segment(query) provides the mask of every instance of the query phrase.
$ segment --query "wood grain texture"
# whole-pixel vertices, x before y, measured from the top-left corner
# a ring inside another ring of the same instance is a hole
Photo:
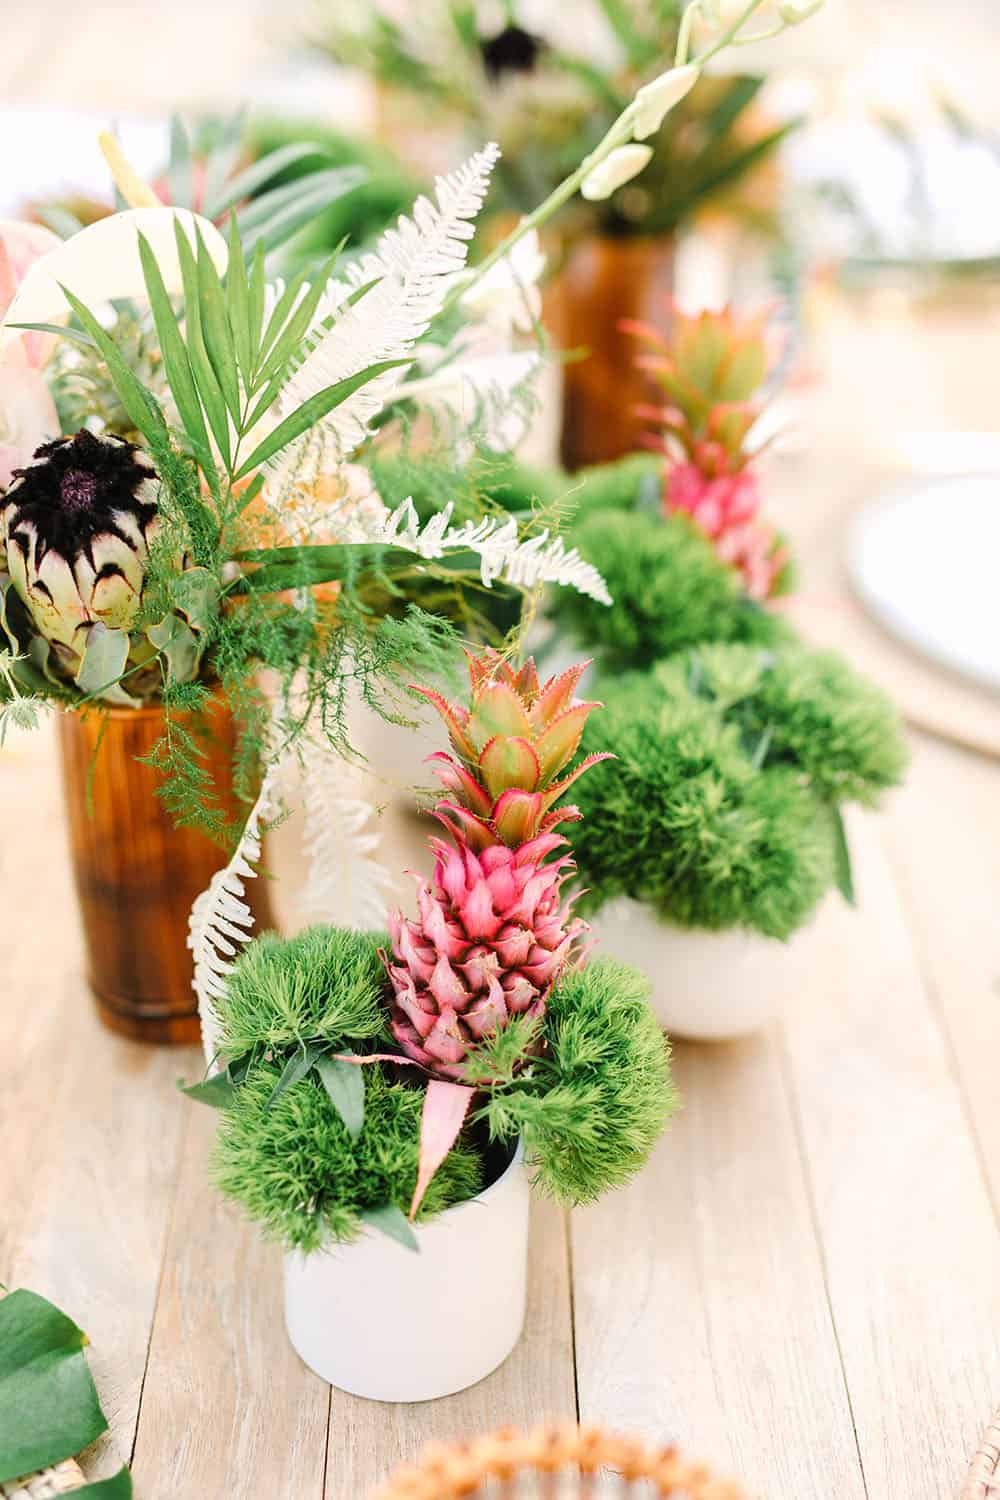
[[[279,1252],[214,1191],[208,1177],[208,1157],[218,1120],[213,1110],[184,1103],[188,1113],[184,1162],[164,1257],[163,1275],[152,1338],[133,1470],[137,1496],[218,1497],[223,1500],[261,1500],[261,1496],[320,1497],[322,1493],[330,1388],[301,1364],[284,1335]]]
[[[684,1104],[646,1170],[628,1189],[573,1217],[573,1256],[580,1419],[638,1431],[654,1441],[677,1441],[721,1470],[738,1475],[752,1493],[778,1500],[863,1500],[864,1494],[846,1390],[828,1309],[806,1187],[772,1036],[737,1044],[676,1047],[675,1069]]]
[[[90,1359],[111,1429],[90,1466],[90,1475],[114,1472],[130,1456],[163,1253],[167,1218],[178,1167],[185,1102],[175,1092],[179,1058],[113,1036],[101,1028],[87,996],[81,943],[68,863],[51,723],[34,737],[18,737],[0,756],[0,822],[9,835],[0,840],[0,878],[4,917],[0,930],[0,1013],[5,1041],[4,1081],[0,1105],[0,1276],[9,1287],[28,1286],[65,1308],[91,1337]]]
[[[506,1362],[488,1378],[466,1392],[442,1400],[408,1405],[373,1403],[335,1391],[332,1396],[325,1500],[356,1500],[369,1494],[401,1463],[411,1461],[429,1441],[467,1437],[508,1424],[530,1426],[546,1418],[564,1418],[576,1415],[567,1248],[564,1216],[554,1205],[537,1201],[532,1205],[528,1305],[524,1337]],[[455,1316],[466,1320],[474,1337],[476,1298],[489,1295],[489,1288],[477,1288],[475,1266],[470,1266],[468,1285],[455,1288]]]
[[[955,1493],[1000,1389],[1000,1241],[944,1040],[931,1008],[876,822],[859,817],[851,821],[860,910],[830,904],[820,918],[828,946],[829,962],[809,965],[801,974],[802,1003],[786,1028],[788,1075],[807,1160],[827,1274],[828,1291],[849,1389],[869,1495],[884,1500],[937,1500]],[[939,880],[949,880],[949,867],[939,865]]]

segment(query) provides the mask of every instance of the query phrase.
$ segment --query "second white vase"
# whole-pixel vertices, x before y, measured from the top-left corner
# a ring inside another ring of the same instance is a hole
[[[683,927],[664,921],[648,906],[624,897],[605,906],[591,922],[601,952],[635,965],[646,973],[652,984],[651,1002],[661,1026],[672,1036],[694,1040],[719,1041],[739,1039],[758,1031],[781,1013],[786,995],[796,988],[803,946],[811,941],[812,927],[803,928],[786,943],[742,929],[715,931]]]

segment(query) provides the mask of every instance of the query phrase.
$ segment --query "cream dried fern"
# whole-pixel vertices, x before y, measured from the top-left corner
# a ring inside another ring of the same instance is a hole
[[[261,857],[261,824],[276,813],[274,795],[279,766],[273,763],[265,774],[258,799],[249,815],[238,845],[228,864],[213,877],[208,887],[196,898],[191,911],[187,944],[194,957],[194,984],[201,1024],[203,1048],[209,1073],[216,1071],[220,1039],[220,1025],[215,1002],[224,996],[226,979],[241,948],[250,940],[255,920],[246,899],[246,880],[257,877],[256,863]]]
[[[374,250],[350,266],[344,282],[333,282],[313,322],[311,348],[284,386],[279,403],[285,415],[322,390],[381,361],[407,358],[440,310],[466,260],[474,220],[484,200],[500,149],[491,143],[453,173],[435,181],[436,203],[421,195],[414,204],[412,218],[401,216],[396,226],[383,233]],[[345,459],[368,435],[370,422],[382,409],[402,377],[403,365],[369,382],[323,420],[319,427],[332,450]],[[371,284],[370,289],[352,307],[342,307],[347,293]],[[294,445],[283,462],[294,462]]]
[[[369,825],[375,810],[362,794],[362,775],[358,768],[349,764],[326,743],[307,738],[302,747],[304,829],[303,848],[310,864],[301,901],[303,915],[344,927],[363,931],[384,929],[386,922],[386,889],[391,883],[391,873],[376,859],[380,837]]]

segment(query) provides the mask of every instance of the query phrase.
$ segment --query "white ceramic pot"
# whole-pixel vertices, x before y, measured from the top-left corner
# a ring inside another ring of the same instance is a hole
[[[733,1040],[755,1033],[782,1012],[785,997],[801,986],[803,945],[810,944],[812,927],[805,927],[786,943],[740,929],[714,931],[682,927],[663,921],[647,905],[625,898],[607,904],[591,922],[601,952],[632,964],[646,973],[652,984],[651,1002],[662,1027],[673,1037],[707,1041]]]
[[[288,1253],[284,1262],[286,1328],[292,1344],[307,1366],[340,1390],[369,1399],[398,1402],[423,1401],[451,1395],[485,1378],[507,1358],[520,1337],[525,1313],[529,1195],[521,1145],[503,1175],[480,1195],[415,1228],[419,1254],[374,1231],[354,1243],[311,1254]],[[486,1289],[470,1319],[466,1303],[473,1285]]]

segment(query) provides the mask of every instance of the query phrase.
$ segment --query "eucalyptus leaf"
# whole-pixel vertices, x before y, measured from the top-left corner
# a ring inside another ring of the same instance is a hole
[[[316,1059],[316,1070],[330,1099],[344,1124],[352,1140],[357,1140],[363,1128],[365,1108],[365,1090],[363,1065],[347,1061],[343,1058],[326,1055]]]
[[[209,569],[202,567],[190,567],[175,575],[169,581],[169,594],[175,606],[195,629],[207,631],[213,624],[219,609],[220,590],[217,578]]]
[[[83,1352],[87,1337],[76,1324],[46,1299],[24,1289],[0,1299],[0,1483],[61,1462],[88,1447],[108,1427]]]
[[[415,1231],[403,1212],[394,1204],[390,1203],[380,1207],[366,1211],[360,1216],[366,1224],[415,1253],[420,1253],[419,1243]]]
[[[113,686],[118,684],[125,670],[130,648],[130,639],[125,631],[108,628],[100,622],[95,622],[88,632],[86,648],[76,679],[77,685],[84,696],[93,697],[103,695]]]
[[[201,653],[201,645],[191,628],[178,614],[170,613],[157,623],[146,628],[147,638],[166,661],[168,683],[177,684],[191,682],[197,674]]]

